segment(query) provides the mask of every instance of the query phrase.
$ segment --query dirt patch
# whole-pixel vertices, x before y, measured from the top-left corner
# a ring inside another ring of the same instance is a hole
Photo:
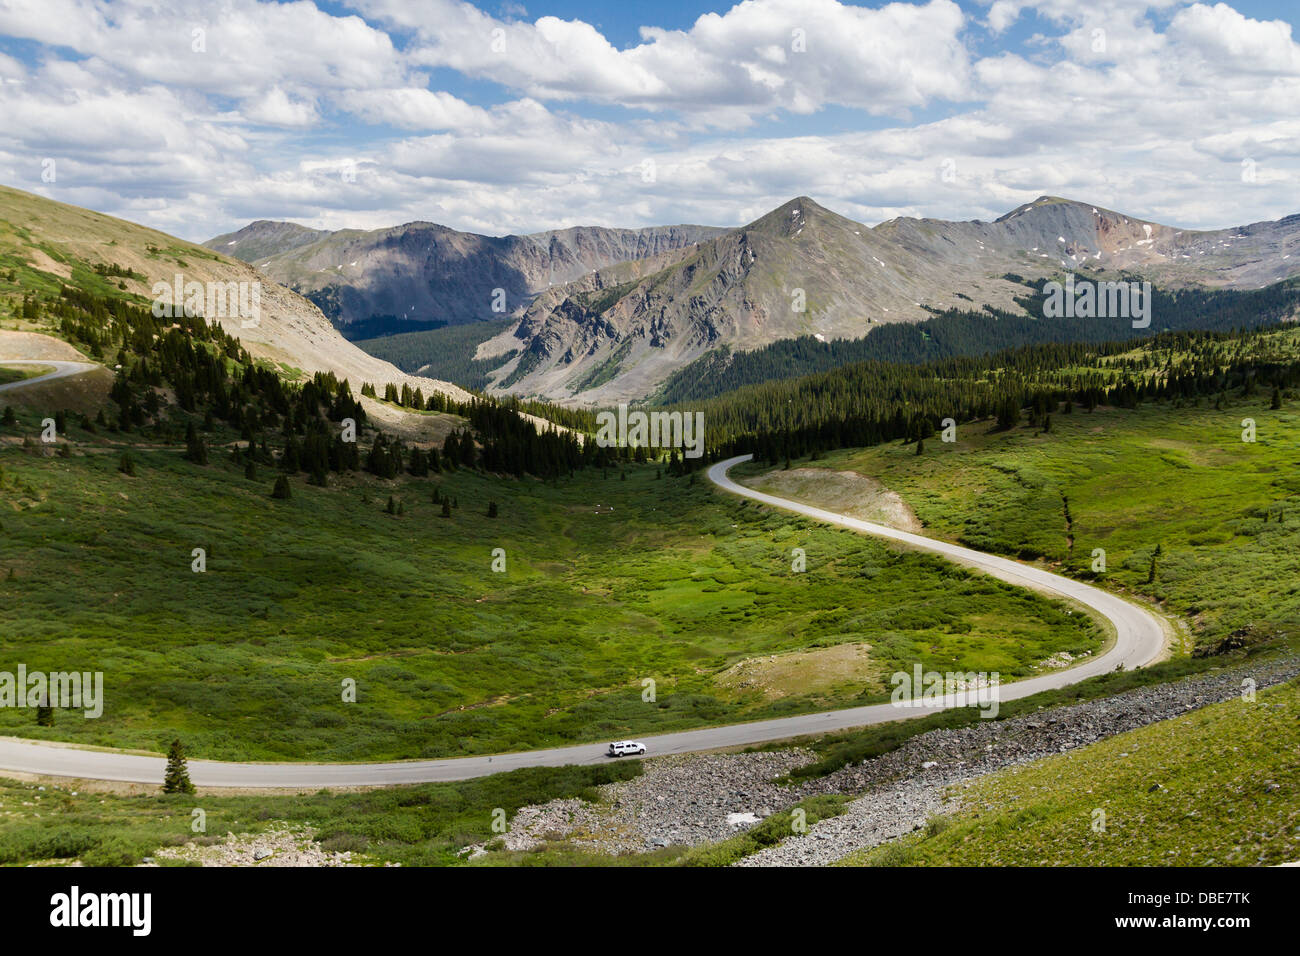
[[[89,361],[86,357],[69,344],[52,336],[31,332],[8,330],[0,330],[0,362],[7,360],[45,360],[68,361]]]
[[[368,398],[363,398],[362,402],[370,425],[409,444],[425,447],[436,446],[440,448],[449,434],[467,425],[467,421],[459,416],[443,413],[421,413],[410,411]]]
[[[768,493],[793,499],[855,518],[914,533],[922,531],[923,526],[905,501],[874,478],[851,471],[835,471],[812,468],[773,471],[744,481],[749,486]]]
[[[64,279],[70,279],[72,274],[70,266],[55,260],[42,250],[35,247],[28,247],[24,252],[29,258],[30,263],[34,268],[60,277]]]
[[[882,673],[882,666],[870,656],[871,645],[859,643],[847,643],[838,645],[744,659],[716,676],[715,681],[720,686],[739,692],[760,692],[769,701],[797,694],[817,693],[847,684],[877,683]]]

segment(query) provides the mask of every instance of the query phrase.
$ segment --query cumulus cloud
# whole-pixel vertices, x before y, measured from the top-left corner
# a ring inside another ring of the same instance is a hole
[[[719,124],[739,125],[758,113],[777,109],[806,114],[829,104],[850,106],[874,114],[899,114],[934,101],[967,99],[968,55],[960,37],[966,18],[953,0],[931,0],[926,4],[890,3],[878,9],[848,6],[833,0],[747,0],[722,13],[703,14],[688,31],[642,26],[640,44],[620,51],[590,24],[544,16],[533,23],[497,20],[468,3],[449,0],[413,5],[394,0],[355,0],[356,7],[379,22],[413,31],[417,37],[409,52],[417,63],[456,70],[506,85],[540,100],[584,100],[652,110],[672,109],[703,114]]]
[[[906,214],[989,219],[1048,191],[1187,226],[1222,226],[1294,212],[1300,168],[1300,50],[1289,23],[1248,18],[1228,5],[1166,0],[992,0],[981,23],[947,0],[855,7],[828,0],[747,0],[674,30],[646,24],[635,43],[620,49],[591,24],[504,10],[496,17],[460,0],[353,0],[349,13],[326,12],[311,2],[99,0],[0,0],[0,34],[29,42],[0,54],[0,180],[200,240],[257,218],[287,218],[322,227],[377,227],[422,218],[492,235],[582,224],[637,226],[668,222],[743,223],[800,193],[868,223]],[[1028,45],[1007,39],[1029,15],[1054,28]],[[58,160],[56,182],[40,178],[49,158]],[[435,81],[459,73],[460,86]]]

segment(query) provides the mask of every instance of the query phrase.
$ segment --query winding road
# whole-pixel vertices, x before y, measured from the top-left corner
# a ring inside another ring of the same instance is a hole
[[[44,359],[36,360],[0,359],[0,365],[9,366],[25,366],[52,367],[53,371],[33,378],[25,379],[0,385],[0,393],[48,382],[57,379],[76,375],[102,367],[93,363]]]
[[[1073,668],[1001,686],[997,699],[1006,701],[1065,686],[1115,669],[1145,666],[1160,657],[1165,644],[1163,624],[1154,614],[1107,591],[1024,564],[759,492],[731,481],[728,470],[752,456],[742,456],[715,464],[708,470],[709,479],[724,490],[819,521],[848,528],[936,553],[1011,583],[1076,601],[1093,609],[1113,624],[1116,638],[1106,653]],[[459,780],[527,767],[598,763],[607,760],[604,742],[508,754],[420,761],[344,764],[231,763],[189,760],[191,781],[202,787],[259,788],[355,787]],[[644,737],[650,756],[717,749],[842,730],[932,713],[937,707],[914,708],[889,703]],[[0,737],[0,770],[44,775],[157,784],[163,779],[164,758]],[[946,697],[945,706],[966,703]]]

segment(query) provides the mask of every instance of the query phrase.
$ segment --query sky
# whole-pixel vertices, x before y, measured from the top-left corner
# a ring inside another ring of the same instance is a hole
[[[1174,0],[965,0],[852,4],[835,0],[746,0],[740,3],[451,0],[0,0],[0,182],[200,241],[257,219],[286,219],[319,228],[377,228],[421,219],[493,236],[583,225],[636,227],[684,222],[740,226],[799,194],[869,225],[899,216],[991,220],[1043,194],[1059,195],[1184,228],[1217,228],[1300,213],[1300,3],[1290,0],[1191,3]]]

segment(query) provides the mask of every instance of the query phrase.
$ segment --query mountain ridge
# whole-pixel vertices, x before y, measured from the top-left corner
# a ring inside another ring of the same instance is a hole
[[[523,235],[484,236],[421,220],[373,230],[314,230],[292,223],[260,219],[238,231],[209,239],[203,246],[219,251],[229,250],[277,282],[294,289],[312,301],[340,328],[375,318],[390,317],[397,332],[403,319],[437,320],[454,325],[521,314],[539,293],[595,270],[621,262],[660,256],[723,232],[724,228],[684,224],[630,229],[578,226]]]
[[[253,357],[270,362],[291,375],[327,371],[349,381],[356,396],[365,382],[376,385],[381,392],[387,383],[441,393],[461,403],[473,396],[455,384],[405,373],[346,341],[316,307],[296,293],[273,282],[251,265],[154,229],[94,211],[0,185],[0,259],[34,271],[57,292],[58,284],[94,273],[94,266],[116,266],[128,273],[112,279],[121,291],[151,300],[156,283],[171,285],[178,274],[188,283],[260,283],[260,315],[252,327],[236,316],[212,316],[207,319],[237,338]],[[379,403],[364,398],[368,413],[373,411],[378,422],[395,423],[400,414]]]
[[[673,372],[721,344],[742,351],[802,335],[827,339],[860,337],[882,323],[921,321],[937,311],[997,309],[1023,315],[1024,281],[1074,271],[1116,277],[1136,274],[1170,287],[1259,288],[1300,273],[1300,216],[1217,230],[1177,229],[1076,200],[1044,195],[991,222],[898,218],[869,227],[828,210],[806,196],[796,197],[748,224],[698,244],[656,270],[632,276],[627,264],[603,269],[538,297],[515,326],[478,347],[477,358],[504,357],[490,390],[577,404],[597,405],[649,396]]]

